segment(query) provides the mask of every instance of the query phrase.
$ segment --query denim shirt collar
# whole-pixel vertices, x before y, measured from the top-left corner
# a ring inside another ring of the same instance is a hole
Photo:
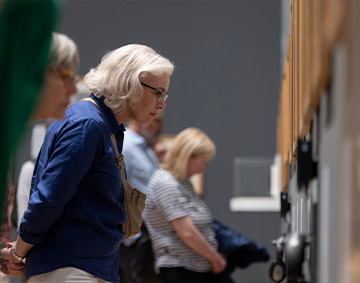
[[[104,97],[100,98],[96,97],[93,93],[89,95],[97,104],[99,106],[102,113],[105,121],[106,121],[110,134],[124,133],[125,129],[124,125],[122,124],[119,125],[112,111],[109,107],[105,105],[104,101]]]

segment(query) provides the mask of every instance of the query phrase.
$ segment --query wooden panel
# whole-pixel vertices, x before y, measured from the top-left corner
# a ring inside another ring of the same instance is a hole
[[[297,110],[298,104],[297,102],[298,96],[297,94],[298,90],[297,84],[298,82],[297,75],[298,77],[297,66],[298,56],[297,47],[298,42],[297,38],[298,34],[297,29],[298,27],[296,22],[297,20],[297,0],[291,0],[291,6],[290,35],[289,39],[290,45],[290,81],[289,79],[290,87],[290,107],[291,129],[291,135],[289,157],[289,163],[293,165],[296,161],[296,140],[297,140],[298,108]]]
[[[311,106],[316,107],[319,105],[319,100],[321,91],[320,87],[320,83],[322,66],[322,42],[321,37],[322,39],[321,28],[321,18],[322,14],[321,9],[321,0],[316,0],[311,2],[312,6],[312,16],[311,14],[312,20],[312,26],[313,30],[311,39],[312,41],[311,47],[313,56],[312,57],[312,66],[311,89],[311,101],[310,99]]]
[[[288,46],[287,57],[283,67],[282,81],[277,130],[277,149],[282,159],[282,189],[285,190],[288,184],[288,170],[289,164],[295,164],[297,160],[297,139],[302,139],[309,134],[313,117],[318,108],[321,94],[327,87],[330,79],[331,67],[331,52],[333,47],[342,37],[346,20],[346,12],[348,8],[348,0],[290,0],[290,32],[288,40]]]
[[[311,124],[311,119],[313,115],[313,109],[310,104],[311,98],[311,86],[310,82],[311,78],[311,56],[312,58],[311,49],[311,40],[312,24],[310,14],[311,16],[311,9],[310,0],[304,0],[300,2],[300,51],[300,65],[299,96],[299,138],[303,139],[309,132]]]
[[[323,7],[324,13],[322,22],[323,28],[324,39],[329,48],[335,44],[335,43],[340,41],[345,35],[344,22],[345,24],[346,17],[348,10],[349,5],[348,0],[323,0]]]
[[[300,137],[303,137],[309,133],[311,122],[313,116],[315,111],[315,107],[312,103],[312,84],[311,82],[313,74],[312,63],[314,55],[313,54],[312,43],[314,29],[313,28],[313,22],[312,11],[313,5],[312,0],[303,0],[303,15],[302,19],[303,23],[303,36],[302,40],[304,41],[303,47],[304,49],[304,53],[303,78],[303,97],[302,101],[303,101],[301,116],[302,114],[302,123],[300,127]]]
[[[282,78],[281,93],[279,107],[278,123],[277,128],[277,133],[278,137],[277,144],[278,152],[281,156],[281,188],[282,192],[286,192],[289,180],[288,173],[289,161],[289,157],[291,137],[291,128],[290,111],[291,107],[290,100],[290,86],[289,82],[290,74],[290,61],[289,63],[290,56],[288,51],[288,55],[285,61],[283,68]],[[289,39],[288,46],[291,44]]]
[[[304,87],[304,43],[305,45],[304,38],[304,19],[303,21],[304,13],[304,2],[307,0],[303,0],[298,2],[298,41],[299,39],[298,46],[298,69],[299,67],[298,74],[298,135],[301,139],[303,136],[301,130],[303,126],[304,122],[303,111]]]

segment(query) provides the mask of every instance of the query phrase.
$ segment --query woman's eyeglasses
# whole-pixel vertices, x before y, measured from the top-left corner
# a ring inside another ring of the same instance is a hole
[[[156,88],[151,86],[144,83],[141,83],[142,86],[146,87],[155,91],[155,93],[157,96],[156,102],[158,103],[162,101],[162,100],[166,101],[168,97],[167,93]]]
[[[68,84],[66,85],[76,85],[76,84],[79,80],[79,76],[77,75],[73,75],[72,76],[71,71],[72,70],[63,68],[59,68],[51,67],[50,70],[61,75],[62,79]]]

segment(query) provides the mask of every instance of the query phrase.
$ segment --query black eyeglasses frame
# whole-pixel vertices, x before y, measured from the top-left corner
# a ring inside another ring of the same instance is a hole
[[[162,100],[166,101],[168,97],[168,94],[165,92],[160,90],[145,83],[143,83],[141,82],[140,84],[145,87],[146,87],[155,91],[157,96],[157,100],[156,98],[157,103],[161,102]]]

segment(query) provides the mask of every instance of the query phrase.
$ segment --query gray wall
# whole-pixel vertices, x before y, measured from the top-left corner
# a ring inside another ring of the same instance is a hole
[[[175,134],[186,127],[193,126],[203,129],[216,142],[218,155],[209,165],[205,177],[205,198],[215,217],[261,244],[266,245],[274,258],[274,253],[270,241],[279,235],[279,217],[277,213],[235,213],[229,211],[229,200],[232,196],[232,161],[234,156],[253,157],[273,157],[275,152],[277,107],[280,82],[280,38],[281,0],[208,1],[164,0],[125,1],[101,0],[71,1],[64,2],[58,30],[67,34],[77,42],[80,50],[81,62],[80,74],[84,74],[92,67],[96,66],[105,52],[129,43],[141,43],[149,45],[174,62],[177,67],[172,77],[167,104],[165,134]],[[234,278],[236,282],[270,282],[268,275],[269,263],[252,265],[248,269],[236,272]]]

